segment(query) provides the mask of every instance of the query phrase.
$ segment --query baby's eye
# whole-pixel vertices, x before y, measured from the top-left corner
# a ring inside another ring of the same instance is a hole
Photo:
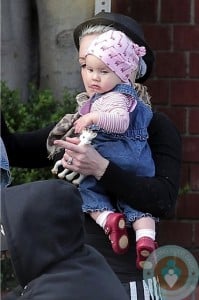
[[[87,66],[86,68],[89,72],[93,72],[93,69]]]
[[[106,70],[101,70],[102,75],[103,74],[107,74],[109,72]]]
[[[80,67],[82,69],[84,69],[86,66],[86,64],[81,64]]]

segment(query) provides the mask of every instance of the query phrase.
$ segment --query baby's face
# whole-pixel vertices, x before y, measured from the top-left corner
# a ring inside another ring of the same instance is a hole
[[[90,54],[86,56],[86,61],[85,59],[86,64],[85,68],[86,70],[85,75],[87,84],[89,89],[94,91],[97,93],[105,93],[112,90],[116,85],[122,83],[121,79],[101,60],[94,55]]]
[[[85,88],[85,89],[89,96],[91,96],[96,92],[92,90],[93,89],[88,87],[86,72],[87,74],[86,67],[86,63],[85,59],[88,48],[93,40],[100,34],[91,34],[83,37],[80,42],[79,55],[79,61],[81,68],[81,72],[82,78]]]

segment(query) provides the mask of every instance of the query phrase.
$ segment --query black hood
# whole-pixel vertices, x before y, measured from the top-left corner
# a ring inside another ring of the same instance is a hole
[[[13,187],[5,188],[2,195],[2,221],[7,239],[8,247],[18,280],[24,289],[7,295],[4,299],[15,300],[84,300],[127,300],[128,296],[124,288],[103,257],[93,248],[84,244],[84,234],[82,204],[81,198],[78,189],[73,185],[62,180],[53,179],[25,184]]]
[[[82,248],[84,243],[83,220],[83,216],[81,206],[82,201],[78,190],[73,185],[62,180],[54,180],[40,181],[7,188],[2,191],[2,221],[7,240],[9,250],[18,281],[23,286],[44,272],[54,264],[69,257]]]

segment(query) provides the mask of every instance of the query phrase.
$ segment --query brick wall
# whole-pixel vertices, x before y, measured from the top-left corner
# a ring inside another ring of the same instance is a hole
[[[161,221],[159,233],[160,244],[175,244],[186,248],[192,252],[199,262],[199,0],[127,0],[117,1],[113,0],[113,4],[112,11],[124,13],[133,17],[141,23],[145,32],[145,36],[155,53],[156,61],[151,79],[147,82],[155,109],[165,112],[173,121],[179,130],[182,136],[183,146],[183,159],[181,187],[185,194],[178,197],[175,219]]]

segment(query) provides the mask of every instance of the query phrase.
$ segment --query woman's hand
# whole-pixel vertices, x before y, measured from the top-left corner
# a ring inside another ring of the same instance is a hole
[[[101,156],[94,148],[93,146],[89,145],[84,145],[78,146],[79,140],[80,139],[76,138],[72,138],[66,137],[66,141],[60,140],[56,140],[55,139],[54,144],[59,146],[63,148],[65,148],[65,154],[63,155],[62,162],[63,167],[87,176],[87,175],[91,175],[95,176],[98,180],[102,177],[109,163],[109,161]],[[72,158],[72,162],[71,164],[71,160]]]

